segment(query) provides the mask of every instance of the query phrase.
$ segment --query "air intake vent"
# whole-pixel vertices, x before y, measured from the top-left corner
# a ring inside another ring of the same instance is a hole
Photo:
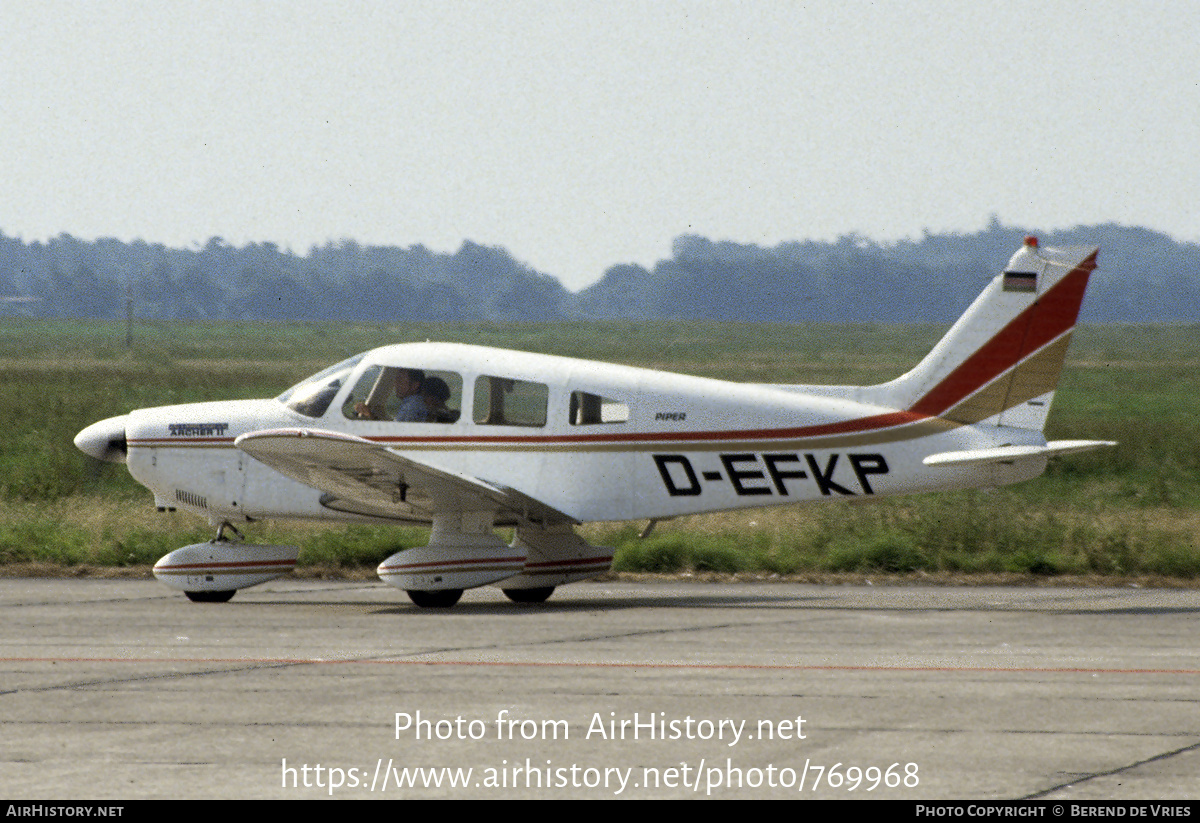
[[[175,495],[178,502],[185,505],[201,508],[207,508],[207,500],[205,496],[182,490],[177,489]]]

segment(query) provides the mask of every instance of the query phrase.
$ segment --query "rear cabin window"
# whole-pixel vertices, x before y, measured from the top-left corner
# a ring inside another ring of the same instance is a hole
[[[570,396],[569,419],[572,425],[590,425],[623,423],[629,420],[629,406],[621,401],[582,391],[573,391]]]
[[[350,419],[369,420],[383,420],[399,422],[452,423],[460,419],[463,381],[456,372],[376,365],[366,369],[350,393],[342,408],[344,416]]]
[[[478,424],[541,427],[546,425],[548,402],[548,388],[545,384],[495,376],[480,376],[475,383],[473,410],[474,422]]]

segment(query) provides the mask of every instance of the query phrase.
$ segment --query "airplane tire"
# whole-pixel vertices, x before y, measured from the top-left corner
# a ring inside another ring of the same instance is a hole
[[[512,601],[516,603],[541,603],[546,601],[555,591],[555,587],[550,586],[548,587],[514,589],[503,589],[503,593]]]
[[[463,589],[446,589],[442,590],[405,590],[414,604],[423,608],[449,608],[456,604],[463,594]]]
[[[236,590],[228,590],[224,591],[189,591],[185,592],[186,596],[193,602],[202,603],[221,603],[230,601],[236,592]]]

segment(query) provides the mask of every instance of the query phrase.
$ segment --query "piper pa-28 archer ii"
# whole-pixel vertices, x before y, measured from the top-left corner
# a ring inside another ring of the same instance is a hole
[[[75,445],[96,458],[125,463],[132,476],[152,491],[159,509],[187,509],[207,518],[217,530],[215,539],[168,553],[153,568],[157,579],[199,601],[227,601],[236,590],[283,576],[295,566],[298,548],[243,543],[235,524],[269,518],[431,523],[429,545],[400,551],[382,561],[377,574],[421,606],[452,606],[466,589],[494,584],[516,602],[542,602],[560,585],[596,576],[610,568],[613,550],[588,544],[572,527],[583,522],[665,518],[739,508],[1011,484],[1040,475],[1050,457],[1114,444],[1079,440],[1047,442],[1042,432],[1097,250],[1041,248],[1031,237],[928,355],[912,371],[886,384],[859,387],[746,384],[547,355],[448,343],[414,343],[384,346],[336,364],[269,400],[209,402],[144,409],[95,423],[78,434]],[[496,526],[516,527],[510,545],[493,532]]]

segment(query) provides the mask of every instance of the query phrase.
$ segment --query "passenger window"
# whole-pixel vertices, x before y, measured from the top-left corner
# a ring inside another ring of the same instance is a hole
[[[408,422],[453,423],[459,419],[462,399],[462,377],[453,372],[376,365],[365,370],[342,407],[344,416],[351,419]]]
[[[540,427],[546,425],[548,400],[548,388],[545,384],[492,376],[482,376],[476,379],[473,410],[474,422],[487,425],[534,426]]]
[[[570,405],[569,418],[572,425],[616,424],[628,421],[630,412],[627,404],[617,400],[581,391],[574,391],[570,396]]]

